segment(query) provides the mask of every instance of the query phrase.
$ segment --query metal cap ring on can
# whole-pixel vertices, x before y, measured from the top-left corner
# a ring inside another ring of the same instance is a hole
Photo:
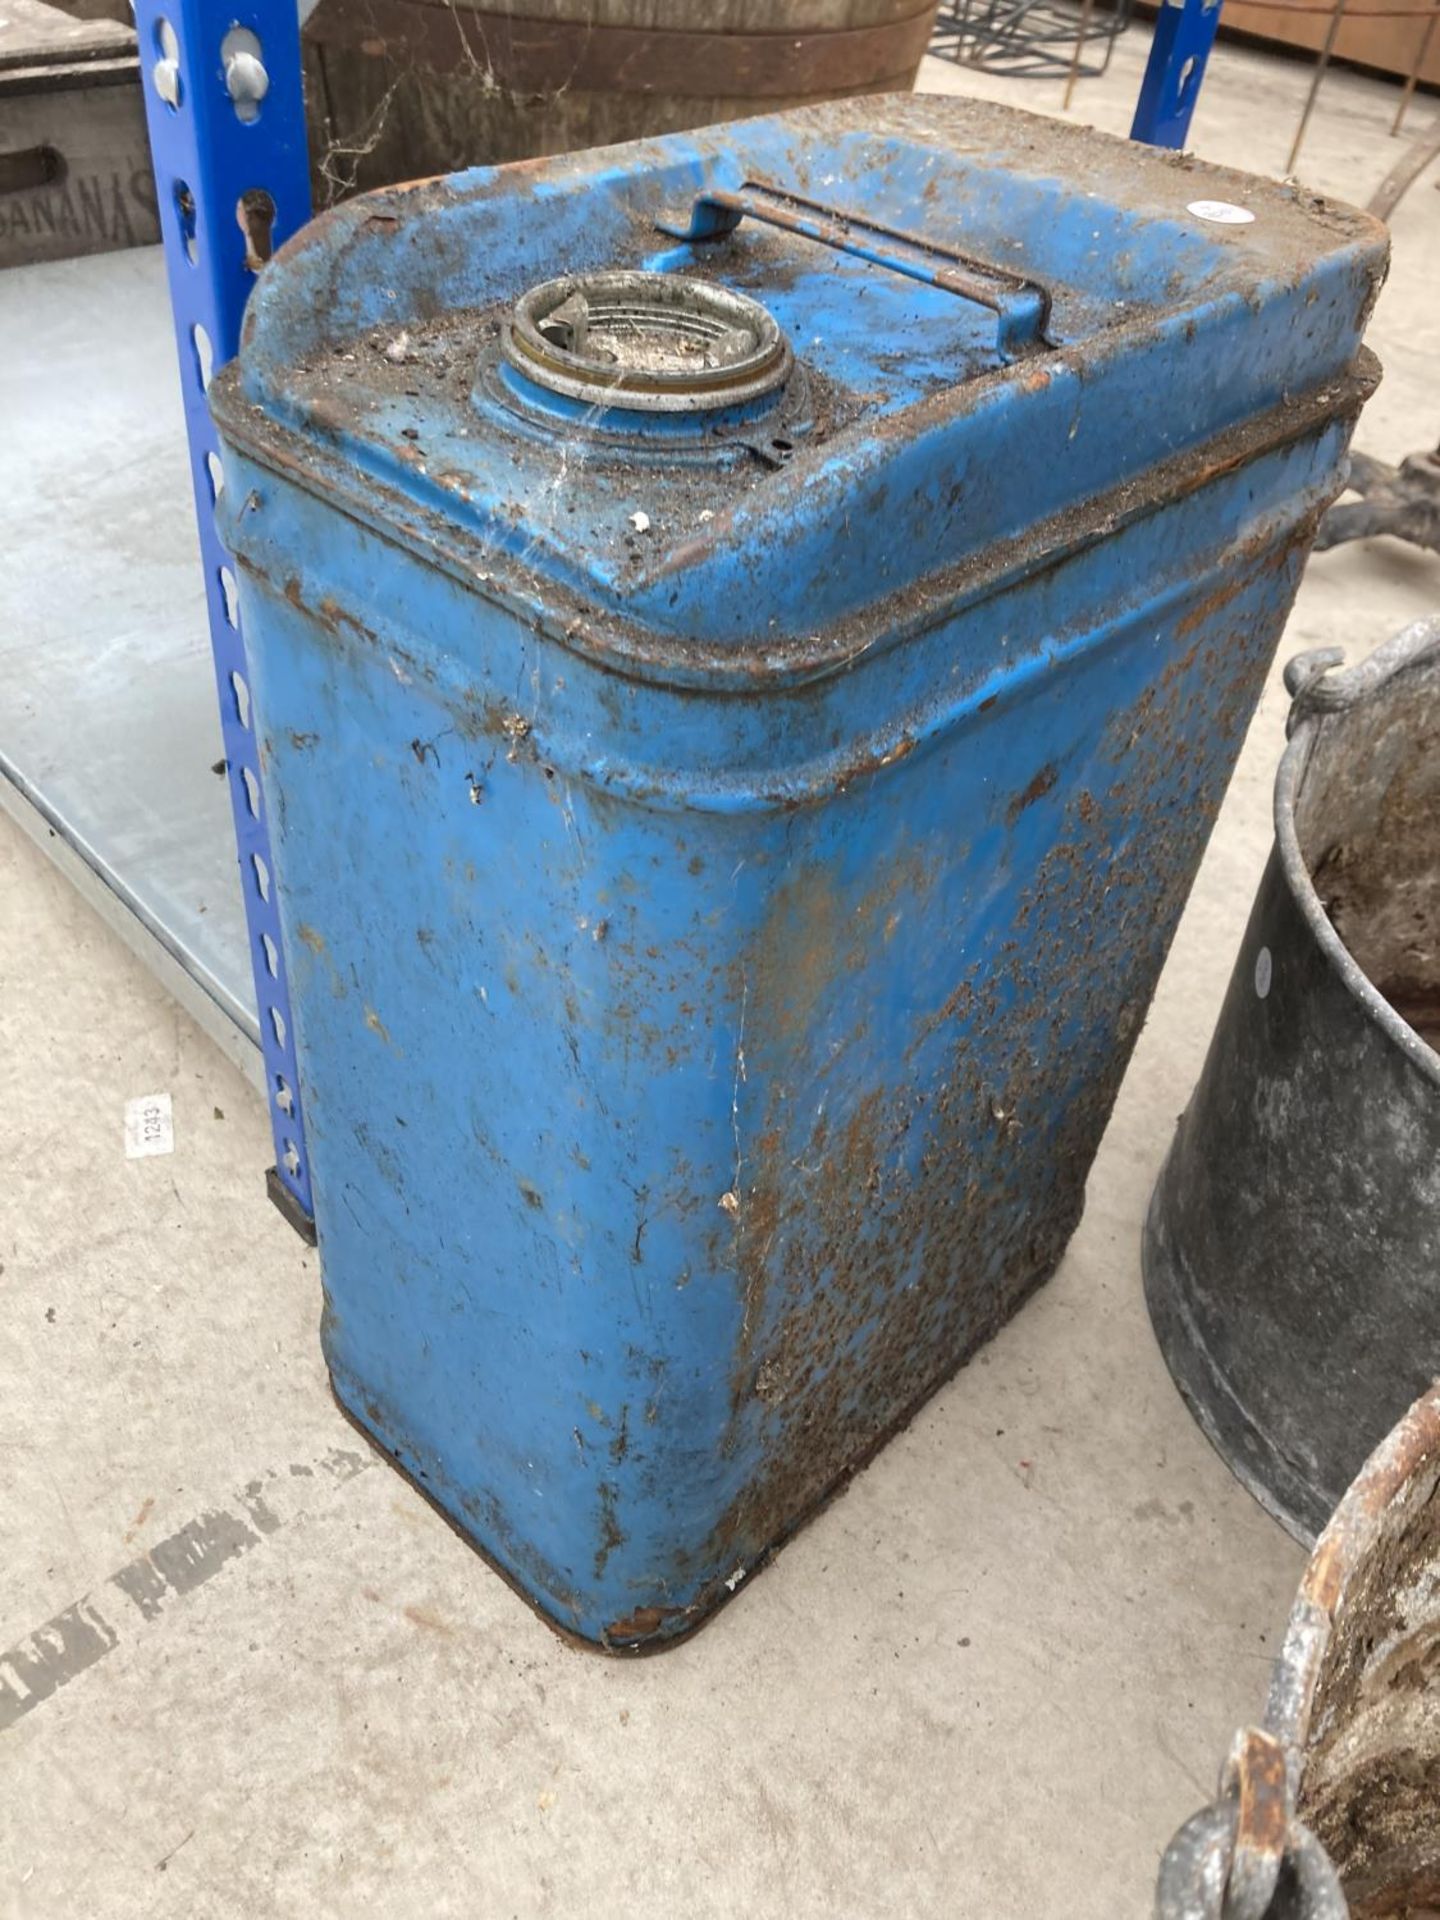
[[[753,401],[783,385],[793,364],[789,344],[774,318],[759,302],[725,287],[687,276],[626,269],[556,278],[531,289],[518,300],[502,331],[502,351],[510,365],[551,391],[577,399],[647,411],[695,411]]]

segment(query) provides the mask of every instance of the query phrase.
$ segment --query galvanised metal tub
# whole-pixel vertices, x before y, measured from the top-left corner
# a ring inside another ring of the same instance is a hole
[[[1299,657],[1286,672],[1295,699],[1275,789],[1276,838],[1203,1072],[1154,1190],[1143,1243],[1148,1304],[1165,1357],[1198,1421],[1237,1476],[1293,1533],[1313,1540],[1362,1462],[1440,1365],[1440,619],[1413,625],[1348,670],[1334,649]]]
[[[237,562],[295,1014],[327,1303],[322,1339],[341,1404],[556,1625],[613,1650],[669,1643],[722,1603],[1050,1275],[1080,1215],[1087,1172],[1358,410],[1376,375],[1359,337],[1385,263],[1383,230],[1314,196],[978,103],[909,99],[838,106],[367,196],[317,222],[267,268],[214,404],[227,452],[223,513]]]

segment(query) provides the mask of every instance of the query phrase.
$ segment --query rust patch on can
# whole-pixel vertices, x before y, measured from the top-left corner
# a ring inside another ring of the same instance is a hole
[[[1085,1181],[1224,782],[1225,753],[1199,754],[1190,729],[1194,700],[1215,689],[1210,720],[1217,739],[1238,739],[1253,710],[1266,666],[1240,595],[1272,567],[1297,566],[1306,528],[1240,566],[1234,616],[1201,622],[1129,709],[1119,710],[1062,795],[1057,765],[1047,762],[1002,813],[1006,831],[1041,797],[1057,795],[1051,838],[1005,929],[964,958],[929,1010],[916,1005],[906,1073],[875,1082],[829,1073],[830,1060],[865,1046],[869,1012],[851,992],[895,916],[954,870],[904,849],[878,881],[848,892],[833,866],[806,860],[801,838],[746,976],[745,1062],[775,1085],[777,1060],[806,1099],[791,1098],[784,1079],[751,1140],[742,1136],[733,1212],[721,1211],[717,1263],[733,1270],[742,1310],[731,1370],[732,1450],[765,1463],[698,1551],[676,1569],[677,1584],[699,1566],[754,1566],[843,1485],[1052,1273],[1083,1211]],[[850,796],[856,809],[883,803],[872,784]],[[1061,967],[1074,987],[1057,1006],[1052,986]],[[819,1032],[829,1037],[813,1058],[805,1051]]]
[[[1054,762],[1047,762],[1033,777],[1024,789],[1012,798],[1007,809],[1007,819],[1012,826],[1023,811],[1054,789],[1058,779],[1058,770]]]
[[[616,1486],[610,1482],[601,1482],[598,1489],[599,1517],[599,1543],[594,1557],[593,1570],[596,1580],[602,1579],[611,1554],[625,1545],[626,1536],[619,1523],[617,1513],[618,1495]]]
[[[671,1622],[683,1615],[684,1610],[679,1608],[648,1605],[635,1608],[633,1612],[610,1623],[603,1631],[606,1647],[618,1650],[626,1643],[635,1643],[650,1639],[659,1634]]]

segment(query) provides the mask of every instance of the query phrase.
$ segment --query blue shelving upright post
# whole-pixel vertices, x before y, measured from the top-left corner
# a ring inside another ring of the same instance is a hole
[[[221,10],[208,0],[136,0],[135,11],[147,118],[176,335],[207,604],[276,1158],[268,1177],[272,1196],[297,1229],[313,1240],[313,1205],[285,963],[281,942],[247,666],[230,558],[218,535],[214,508],[222,482],[218,445],[205,396],[211,377],[238,349],[243,312],[256,274],[272,249],[306,222],[311,214],[296,0],[242,0]]]
[[[1222,0],[1164,0],[1157,12],[1152,43],[1131,129],[1131,138],[1145,143],[1178,149],[1184,147],[1207,63],[1219,25]]]

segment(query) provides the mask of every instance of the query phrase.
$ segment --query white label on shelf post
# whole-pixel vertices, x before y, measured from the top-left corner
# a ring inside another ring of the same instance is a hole
[[[174,1149],[174,1133],[171,1095],[167,1092],[134,1097],[126,1102],[124,1120],[125,1155],[130,1159],[171,1154]]]

